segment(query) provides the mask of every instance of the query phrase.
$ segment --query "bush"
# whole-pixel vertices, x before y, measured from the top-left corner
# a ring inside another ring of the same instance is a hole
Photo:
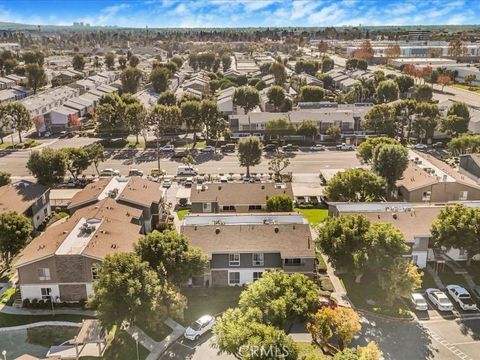
[[[332,283],[329,277],[327,276],[319,276],[318,281],[318,285],[320,286],[321,290],[329,292],[334,292],[334,288]]]
[[[24,308],[28,308],[32,306],[31,305],[30,299],[26,298],[28,299],[23,299],[22,305]]]
[[[293,211],[293,200],[287,195],[283,194],[279,194],[279,195],[272,196],[272,197],[268,199],[266,203],[267,211],[272,212],[289,212]]]

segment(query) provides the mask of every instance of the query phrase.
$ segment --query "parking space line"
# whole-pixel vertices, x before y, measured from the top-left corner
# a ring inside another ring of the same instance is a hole
[[[471,340],[473,341],[469,341],[463,342],[453,343],[453,345],[461,345],[476,344],[480,344],[480,340]]]
[[[195,347],[191,347],[183,343],[177,341],[176,343],[187,348],[191,350],[195,350]]]
[[[467,355],[446,340],[431,330],[426,328],[422,327],[423,331],[433,339],[439,343],[452,353],[462,360],[474,360]]]

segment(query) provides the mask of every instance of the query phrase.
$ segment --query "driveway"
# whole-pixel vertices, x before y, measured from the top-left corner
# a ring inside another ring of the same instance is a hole
[[[217,349],[214,347],[212,334],[207,333],[197,341],[191,341],[184,338],[180,339],[165,352],[159,360],[179,360],[183,359],[196,360],[210,360],[214,359],[225,360],[236,360],[236,358],[230,355],[223,354],[219,354]]]

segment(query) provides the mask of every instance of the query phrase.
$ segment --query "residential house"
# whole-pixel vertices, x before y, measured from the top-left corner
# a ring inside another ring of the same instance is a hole
[[[80,209],[108,198],[114,199],[117,203],[129,206],[133,209],[139,209],[142,211],[141,224],[143,233],[147,233],[156,228],[160,222],[164,212],[164,205],[163,192],[158,183],[137,177],[110,177],[106,178],[102,178],[98,181],[88,185],[80,192],[76,193],[71,200],[68,206],[68,211],[73,214]]]
[[[139,221],[143,210],[121,204],[110,198],[105,198],[97,203],[79,210],[64,222],[47,228],[45,232],[31,241],[22,252],[20,258],[14,266],[17,271],[21,296],[22,300],[47,299],[57,302],[75,302],[84,300],[93,295],[93,288],[92,284],[98,274],[99,266],[107,255],[134,251],[134,245],[140,236],[142,226]]]
[[[206,183],[191,187],[190,193],[191,213],[211,213],[234,212],[238,213],[259,212],[266,211],[266,201],[273,196],[283,194],[288,195],[293,201],[293,193],[291,183]]]
[[[8,89],[16,85],[16,81],[9,78],[5,77],[0,77],[0,90],[7,89]]]
[[[253,282],[259,279],[265,271],[278,269],[290,273],[301,273],[313,278],[315,263],[315,246],[310,227],[301,214],[238,214],[204,215],[193,214],[186,216],[181,227],[181,233],[186,236],[191,244],[201,249],[210,258],[209,267],[204,275],[192,279],[193,285],[218,286],[239,286]]]
[[[0,213],[3,213],[13,211],[26,216],[31,219],[34,229],[37,229],[43,222],[46,218],[50,216],[51,212],[49,201],[50,189],[42,185],[25,180],[22,180],[8,185],[0,186]]]
[[[476,181],[452,168],[447,164],[431,155],[410,150],[409,155],[410,160],[408,166],[401,179],[397,181],[398,194],[401,199],[408,202],[445,203],[451,201],[463,201],[480,200],[480,184]]]
[[[323,88],[324,86],[323,81],[320,80],[316,78],[316,77],[306,73],[303,72],[297,76],[304,81],[306,85],[313,86],[318,86]]]

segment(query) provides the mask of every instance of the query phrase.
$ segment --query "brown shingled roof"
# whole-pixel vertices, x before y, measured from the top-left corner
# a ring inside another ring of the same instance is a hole
[[[428,186],[433,185],[438,183],[438,179],[421,168],[417,166],[411,161],[410,161],[407,168],[403,174],[403,177],[395,183],[398,187],[402,186],[408,190],[411,191],[422,188]]]
[[[111,178],[102,178],[97,181],[87,185],[83,190],[75,194],[70,201],[68,207],[73,208],[81,205],[87,203],[91,202],[96,201],[98,197],[102,192],[109,182],[110,182]]]
[[[311,232],[308,224],[260,224],[258,225],[193,225],[183,226],[181,231],[189,240],[192,245],[201,248],[211,259],[212,253],[253,252],[276,253],[280,252],[282,258],[289,257],[315,257],[314,243],[311,237]]]
[[[141,216],[142,212],[140,209],[135,209],[125,205],[117,204],[114,199],[107,198],[96,204],[79,210],[70,218],[63,223],[50,227],[43,233],[31,241],[22,252],[20,259],[16,262],[15,267],[19,267],[28,263],[54,255],[58,249],[78,223],[82,219],[96,218],[104,220],[99,227],[94,236],[82,252],[83,255],[99,258],[103,258],[107,255],[122,252],[128,252],[133,251],[133,246],[140,236],[141,225],[133,224],[132,220]]]
[[[0,187],[0,213],[11,211],[14,211],[21,214],[28,210],[48,189],[46,186],[23,180],[18,182]]]
[[[285,188],[276,187],[274,183],[207,183],[205,191],[192,186],[190,200],[193,204],[194,202],[217,201],[222,204],[239,205],[247,205],[264,204],[269,197],[280,194],[285,194],[293,199],[293,194],[292,187],[290,183],[285,184]]]
[[[150,207],[153,202],[158,202],[162,198],[163,192],[160,187],[159,183],[148,180],[138,177],[130,177],[127,185],[121,193],[117,199],[120,200],[129,202],[146,207]]]

